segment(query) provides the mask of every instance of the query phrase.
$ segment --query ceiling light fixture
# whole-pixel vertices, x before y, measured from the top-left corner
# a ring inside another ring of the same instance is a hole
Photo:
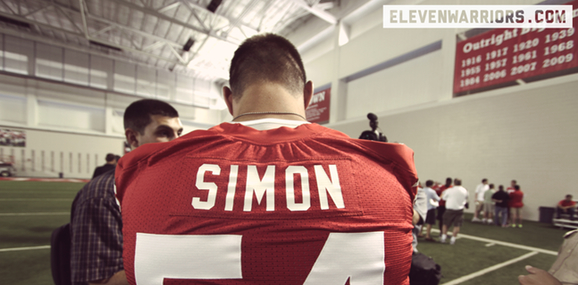
[[[207,7],[207,8],[210,12],[215,13],[215,12],[220,5],[221,5],[222,1],[223,0],[211,0],[211,1]]]
[[[190,51],[191,48],[195,42],[195,41],[191,36],[187,41],[183,47],[183,51],[187,51],[186,52]]]

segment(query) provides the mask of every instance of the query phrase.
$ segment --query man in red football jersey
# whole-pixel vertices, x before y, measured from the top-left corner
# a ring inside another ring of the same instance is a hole
[[[223,87],[224,97],[234,121],[221,124],[205,131],[197,130],[169,143],[145,145],[124,156],[117,167],[117,196],[121,202],[123,220],[124,260],[127,277],[131,284],[249,284],[409,284],[408,276],[412,253],[412,203],[416,190],[417,176],[413,160],[413,151],[404,145],[353,139],[341,133],[306,121],[305,110],[313,93],[313,85],[306,78],[300,55],[290,42],[278,35],[266,34],[247,39],[236,51],[230,66],[230,87]]]

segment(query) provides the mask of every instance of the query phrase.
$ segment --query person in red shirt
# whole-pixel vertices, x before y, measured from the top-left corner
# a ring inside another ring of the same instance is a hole
[[[288,40],[272,33],[252,37],[244,41],[235,52],[230,66],[230,87],[223,87],[224,98],[234,121],[205,130],[197,130],[168,143],[144,145],[124,156],[118,164],[116,175],[117,197],[121,203],[124,247],[123,256],[127,278],[130,284],[206,284],[222,285],[245,284],[409,284],[409,274],[412,257],[413,201],[416,195],[417,178],[412,150],[402,144],[353,139],[342,133],[307,121],[305,109],[313,96],[313,83],[306,80],[305,71],[298,51]]]
[[[571,220],[575,219],[573,218],[575,211],[576,206],[576,202],[572,200],[573,196],[569,194],[567,195],[566,195],[565,199],[560,201],[557,206],[557,219],[561,219],[561,214],[567,214],[570,216],[570,220]]]
[[[523,199],[524,193],[520,190],[520,186],[515,184],[514,188],[514,192],[509,193],[510,198],[509,205],[511,209],[511,226],[514,227],[518,226],[517,227],[521,228],[522,226],[521,209],[524,205],[522,201]],[[518,223],[516,225],[516,221],[517,219]]]
[[[437,218],[439,222],[440,236],[442,231],[443,225],[443,216],[445,212],[446,208],[446,201],[442,199],[439,202],[439,204],[437,210]],[[451,177],[447,177],[446,180],[445,184],[436,189],[436,194],[441,198],[442,194],[445,190],[453,187],[453,183],[452,185],[453,180]]]

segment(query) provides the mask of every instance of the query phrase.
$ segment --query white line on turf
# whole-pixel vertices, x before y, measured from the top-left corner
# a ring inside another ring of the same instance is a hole
[[[478,241],[488,243],[494,243],[499,245],[517,248],[530,251],[534,251],[551,255],[557,256],[558,253],[555,251],[547,250],[539,248],[521,245],[516,244],[497,240],[490,239],[473,236],[460,233],[458,237],[461,237]],[[439,232],[440,231],[436,229],[432,229],[432,232],[437,231],[435,232]]]
[[[496,245],[495,243],[489,243],[484,246],[489,247]]]
[[[30,250],[45,249],[49,249],[50,247],[50,245],[45,245],[41,246],[26,247],[10,248],[4,248],[0,249],[0,252],[19,251]]]
[[[48,215],[68,215],[71,213],[69,212],[36,212],[32,213],[0,213],[0,216],[29,216]]]
[[[512,259],[492,266],[482,270],[475,272],[471,274],[467,275],[461,277],[442,284],[443,285],[451,285],[458,284],[485,274],[498,269],[502,268],[511,264],[516,263],[523,260],[535,255],[539,253],[540,252],[533,251],[516,258]]]

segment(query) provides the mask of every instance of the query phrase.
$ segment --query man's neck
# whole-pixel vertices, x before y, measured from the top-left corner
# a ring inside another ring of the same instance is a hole
[[[303,96],[295,95],[291,94],[281,85],[273,83],[265,83],[261,84],[254,84],[246,88],[241,97],[234,100],[234,121],[243,121],[267,118],[273,118],[305,121],[305,112]]]

